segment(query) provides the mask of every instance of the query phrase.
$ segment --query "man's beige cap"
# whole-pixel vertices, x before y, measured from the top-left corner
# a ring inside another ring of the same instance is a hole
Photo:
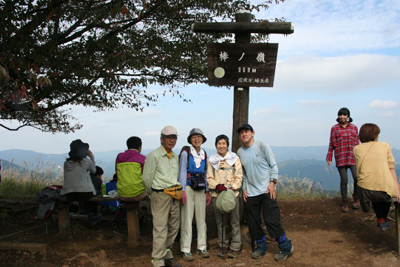
[[[170,135],[174,135],[178,136],[178,134],[176,128],[175,128],[172,126],[167,126],[163,128],[161,132],[161,135],[166,135],[166,136]]]

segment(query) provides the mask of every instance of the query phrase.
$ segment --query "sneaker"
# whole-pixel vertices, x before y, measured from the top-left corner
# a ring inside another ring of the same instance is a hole
[[[219,257],[224,258],[228,251],[228,249],[226,248],[220,248],[220,250],[217,255]]]
[[[193,261],[194,259],[193,255],[191,254],[193,253],[188,253],[182,252],[182,258],[187,261]]]
[[[343,199],[342,202],[342,212],[345,213],[349,213],[349,208],[348,201],[347,199]]]
[[[382,230],[380,231],[385,231],[391,228],[391,225],[385,221],[385,222],[377,224],[377,226]]]
[[[274,260],[277,261],[283,261],[287,259],[287,258],[293,254],[293,253],[294,248],[292,244],[290,251],[291,252],[284,253],[281,251],[277,254],[275,255]]]
[[[197,250],[197,254],[201,257],[204,258],[208,258],[210,257],[210,253],[205,249],[203,250]]]
[[[259,250],[255,250],[252,254],[252,258],[254,259],[258,259],[262,257],[261,256],[265,255],[267,253]]]
[[[359,209],[360,207],[360,202],[358,196],[353,196],[352,208],[355,209]]]
[[[231,249],[228,254],[228,258],[235,258],[242,252],[239,250],[233,250]]]
[[[176,261],[172,258],[173,259],[166,259],[164,260],[165,266],[166,267],[182,267],[182,265]]]

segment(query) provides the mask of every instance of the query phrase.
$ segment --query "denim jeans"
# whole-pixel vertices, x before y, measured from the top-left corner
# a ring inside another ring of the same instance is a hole
[[[354,189],[353,196],[358,196],[357,174],[357,169],[356,165],[353,165],[351,166],[337,167],[341,180],[340,185],[340,187],[342,199],[348,199],[347,193],[348,187],[348,177],[347,170],[350,169],[352,174],[354,185]]]

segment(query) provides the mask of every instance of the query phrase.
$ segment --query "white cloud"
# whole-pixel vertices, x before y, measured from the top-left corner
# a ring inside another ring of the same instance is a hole
[[[301,107],[323,107],[334,104],[334,102],[330,101],[320,101],[312,100],[306,101],[308,100],[302,100],[304,101],[299,101],[297,104]]]
[[[396,102],[391,100],[384,101],[382,100],[376,100],[372,102],[371,102],[369,106],[370,108],[377,109],[390,109],[397,108],[399,105],[400,104]]]
[[[283,60],[278,60],[275,81],[275,87],[280,90],[326,90],[333,94],[370,88],[377,87],[391,81],[400,82],[400,58],[383,55],[374,55],[362,54],[364,55],[331,57],[324,58],[320,57],[308,56],[294,57]]]
[[[255,117],[259,116],[274,115],[282,113],[279,110],[277,105],[272,105],[271,107],[267,108],[259,109],[252,112],[252,116],[256,116]]]
[[[271,19],[277,17],[279,18],[284,17],[289,22],[295,23],[295,27],[294,34],[288,36],[287,38],[281,35],[271,35],[271,42],[280,42],[279,54],[285,56],[318,54],[325,55],[331,55],[350,51],[371,50],[382,49],[390,47],[397,47],[400,42],[400,31],[396,31],[400,26],[398,15],[400,11],[400,1],[396,0],[383,0],[378,3],[375,1],[353,1],[341,0],[329,1],[304,0],[300,1],[286,1],[285,3],[277,5],[271,5],[269,10],[255,14],[257,18]]]

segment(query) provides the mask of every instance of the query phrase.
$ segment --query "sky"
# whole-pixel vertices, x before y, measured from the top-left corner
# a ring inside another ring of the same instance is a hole
[[[270,43],[279,43],[278,56],[275,76],[274,87],[250,87],[249,122],[255,130],[255,138],[272,146],[328,146],[330,129],[336,122],[338,110],[343,107],[349,108],[353,122],[359,128],[365,123],[376,123],[381,129],[380,140],[388,143],[393,148],[400,149],[400,91],[400,1],[396,0],[373,1],[369,0],[337,0],[333,1],[315,0],[286,0],[285,2],[254,14],[259,19],[283,18],[295,24],[294,34],[286,36],[274,34],[270,36]],[[193,84],[182,89],[185,98],[191,99],[192,103],[183,102],[179,97],[169,95],[160,98],[157,103],[141,112],[125,108],[104,112],[95,112],[91,109],[80,107],[73,107],[72,114],[85,126],[74,134],[52,133],[44,133],[32,128],[23,128],[16,132],[10,132],[0,127],[0,150],[21,149],[50,154],[59,154],[68,152],[70,143],[77,138],[89,143],[91,150],[95,152],[126,149],[126,140],[131,136],[142,137],[144,149],[155,149],[160,145],[159,138],[162,128],[169,124],[177,128],[179,136],[176,148],[187,144],[187,137],[191,129],[196,127],[202,129],[208,140],[202,147],[213,148],[215,139],[219,134],[225,134],[231,137],[232,131],[233,101],[233,88],[210,87],[206,84]],[[165,88],[149,87],[150,92],[163,91]],[[262,2],[253,0],[253,4]]]

